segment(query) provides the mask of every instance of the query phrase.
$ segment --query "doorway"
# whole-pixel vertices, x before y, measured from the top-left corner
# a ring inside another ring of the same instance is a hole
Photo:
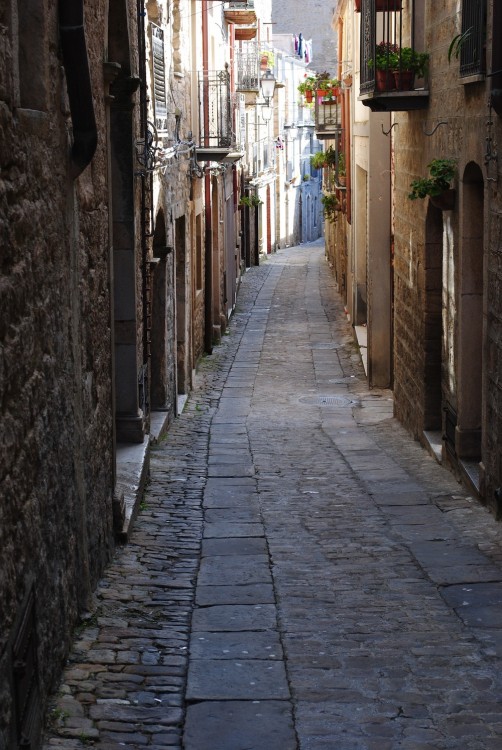
[[[483,359],[483,281],[484,259],[484,181],[480,167],[471,161],[465,168],[462,184],[463,188],[463,202],[459,267],[458,340],[457,370],[458,374],[458,408],[456,434],[456,453],[458,458],[474,461],[479,461],[481,457]]]

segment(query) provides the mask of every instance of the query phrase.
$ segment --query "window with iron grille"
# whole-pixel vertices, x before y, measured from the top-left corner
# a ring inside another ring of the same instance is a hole
[[[167,104],[166,81],[166,72],[164,48],[164,30],[154,24],[151,24],[152,49],[153,67],[152,75],[155,124],[158,131],[165,131],[167,128]]]
[[[460,50],[460,76],[465,77],[484,74],[486,69],[486,4],[485,0],[463,0],[462,5],[462,24]]]

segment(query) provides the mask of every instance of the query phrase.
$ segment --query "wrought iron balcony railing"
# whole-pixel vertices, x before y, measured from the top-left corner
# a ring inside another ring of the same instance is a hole
[[[329,98],[317,97],[315,105],[315,130],[317,138],[321,140],[325,139],[332,138],[340,131],[341,125],[341,108],[338,96],[333,98]]]
[[[241,49],[236,49],[235,54],[236,85],[237,91],[247,91],[258,92],[260,87],[260,53],[258,44],[255,42],[242,43]]]
[[[427,71],[428,55],[421,51],[419,41],[415,36],[415,4],[419,13],[421,5],[411,0],[406,5],[400,0],[360,0],[361,21],[360,56],[360,100],[374,111],[393,111],[419,109],[427,106],[428,100]]]
[[[200,134],[200,145],[205,148],[231,148],[234,144],[232,116],[232,107],[230,87],[230,74],[227,67],[225,70],[213,71],[205,73],[199,73],[199,112]]]

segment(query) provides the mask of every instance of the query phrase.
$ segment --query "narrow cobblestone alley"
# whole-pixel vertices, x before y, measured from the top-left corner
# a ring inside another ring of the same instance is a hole
[[[96,611],[80,628],[64,676],[44,748],[117,750],[123,748],[206,750],[496,750],[502,749],[502,527],[393,420],[391,392],[368,390],[359,354],[320,243],[281,251],[245,275],[229,335],[201,365],[195,389],[182,415],[152,452],[150,482],[129,543],[119,549],[96,593]]]

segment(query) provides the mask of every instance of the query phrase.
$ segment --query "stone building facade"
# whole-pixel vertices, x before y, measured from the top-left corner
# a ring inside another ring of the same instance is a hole
[[[496,145],[500,140],[500,54],[496,40],[500,34],[502,20],[497,3],[464,1],[443,3],[360,0],[357,13],[351,0],[341,0],[333,20],[341,41],[342,56],[353,73],[350,128],[352,225],[345,228],[345,243],[333,241],[331,251],[341,267],[345,245],[348,258],[347,305],[355,325],[364,321],[368,330],[368,374],[371,385],[393,385],[396,415],[439,460],[446,462],[499,515],[502,494],[500,384],[499,289],[500,279],[498,237],[500,198],[497,187],[501,175]],[[427,55],[427,70],[418,72],[412,85],[403,86],[396,77],[379,84],[371,62],[380,43],[398,47],[398,60],[405,46]],[[413,181],[430,179],[429,164],[453,164],[453,174],[447,178],[449,204],[426,192],[424,198],[410,199]]]
[[[197,0],[69,0],[58,5],[45,0],[9,0],[0,7],[0,403],[0,750],[37,745],[48,697],[55,687],[75,628],[84,612],[92,610],[93,590],[118,540],[126,540],[148,469],[148,445],[175,418],[191,388],[197,361],[219,340],[235,308],[241,273],[263,253],[276,250],[282,228],[276,211],[277,181],[286,182],[274,149],[285,133],[285,109],[259,124],[259,60],[248,109],[236,84],[236,49],[247,34],[265,37],[253,2],[237,8],[248,20],[233,19],[231,5]],[[138,449],[138,482],[128,497],[124,455]],[[297,165],[308,164],[307,134],[293,149]],[[305,239],[313,237],[312,211],[303,212]],[[314,203],[315,184],[301,187],[305,204]],[[240,207],[241,197],[255,195],[255,205]],[[263,17],[270,26],[270,5],[263,0]]]
[[[82,9],[77,2],[57,11],[57,4],[40,0],[32,4],[4,2],[0,10],[0,226],[1,244],[0,315],[0,374],[1,410],[0,449],[0,748],[15,748],[23,736],[36,743],[45,699],[58,678],[78,612],[90,607],[92,592],[111,551],[113,539],[114,441],[112,362],[110,243],[107,129],[108,116],[103,79],[103,30],[107,25],[105,4],[97,0],[86,3],[87,42],[82,35]]]

